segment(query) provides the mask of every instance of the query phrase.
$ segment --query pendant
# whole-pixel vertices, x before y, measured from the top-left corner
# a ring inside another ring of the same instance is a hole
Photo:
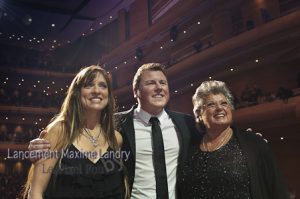
[[[97,147],[99,145],[98,140],[97,138],[91,137],[90,136],[90,141],[94,147]]]

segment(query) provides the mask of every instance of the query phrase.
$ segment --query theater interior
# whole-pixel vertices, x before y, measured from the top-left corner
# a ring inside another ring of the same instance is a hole
[[[19,194],[25,181],[30,162],[26,157],[12,157],[14,151],[27,151],[29,141],[37,137],[54,115],[58,112],[72,78],[80,68],[98,63],[108,71],[112,83],[118,111],[128,110],[136,103],[132,93],[132,79],[137,68],[144,63],[153,62],[163,63],[166,67],[170,90],[170,101],[167,108],[176,111],[192,114],[192,103],[191,98],[196,89],[203,81],[212,79],[224,81],[233,92],[235,100],[234,123],[241,129],[252,128],[253,132],[260,132],[271,146],[292,196],[296,198],[300,196],[300,24],[300,0],[233,0],[229,1],[213,0],[65,0],[58,1],[43,0],[0,0],[0,166],[0,198],[20,198]]]

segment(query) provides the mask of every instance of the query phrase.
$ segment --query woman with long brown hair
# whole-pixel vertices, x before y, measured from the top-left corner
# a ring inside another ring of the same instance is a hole
[[[121,157],[117,156],[122,142],[122,137],[115,129],[114,114],[114,100],[110,83],[109,78],[105,70],[98,66],[93,65],[82,69],[74,78],[69,88],[65,99],[59,113],[50,123],[47,127],[47,134],[45,138],[51,143],[49,157],[38,160],[32,167],[29,176],[24,196],[31,199],[50,198],[102,198],[123,199],[126,195],[122,162]]]

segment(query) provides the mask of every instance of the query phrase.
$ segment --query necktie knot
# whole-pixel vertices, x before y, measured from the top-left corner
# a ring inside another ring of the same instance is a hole
[[[158,125],[159,123],[159,119],[156,117],[151,117],[149,121],[152,125]]]

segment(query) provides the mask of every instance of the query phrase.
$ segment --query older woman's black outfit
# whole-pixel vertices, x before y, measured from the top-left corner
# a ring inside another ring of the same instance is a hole
[[[264,142],[263,139],[252,133],[246,132],[238,132],[237,128],[232,127],[233,131],[233,136],[226,145],[215,151],[211,152],[205,152],[200,150],[199,143],[195,145],[191,145],[187,159],[180,173],[178,180],[179,194],[181,198],[186,198],[193,199],[193,198],[206,199],[288,199],[288,193],[279,173],[272,153],[267,143]]]

